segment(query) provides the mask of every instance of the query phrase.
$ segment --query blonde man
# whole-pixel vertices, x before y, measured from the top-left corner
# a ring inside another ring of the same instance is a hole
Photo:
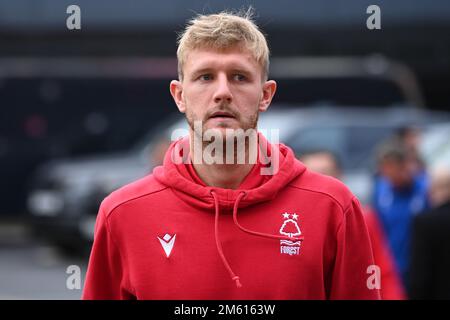
[[[269,52],[265,38],[248,14],[223,13],[199,16],[191,20],[180,38],[178,47],[179,79],[171,82],[170,91],[179,110],[186,115],[191,130],[186,138],[173,142],[166,153],[163,165],[155,168],[152,174],[114,192],[101,203],[83,296],[88,299],[379,299],[377,270],[373,263],[370,241],[358,201],[344,185],[337,180],[308,171],[295,157],[291,149],[282,144],[270,144],[257,130],[258,114],[267,110],[276,90],[276,81],[268,80]],[[233,143],[244,136],[244,143]]]

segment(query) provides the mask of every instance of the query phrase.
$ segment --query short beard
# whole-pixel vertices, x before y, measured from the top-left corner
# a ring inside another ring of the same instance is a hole
[[[208,145],[215,140],[204,139],[205,133],[208,130],[216,130],[214,129],[206,129],[206,123],[210,117],[212,113],[206,113],[203,119],[199,119],[196,114],[187,110],[186,113],[186,117],[188,124],[196,139],[202,142],[202,150],[204,150]],[[249,117],[246,121],[242,123],[242,117],[238,114],[231,112],[226,106],[222,105],[218,109],[212,112],[221,111],[225,111],[229,112],[236,118],[240,125],[241,126],[237,129],[241,129],[245,132],[250,129],[256,131],[259,117],[259,113],[257,112]],[[225,137],[222,137],[223,144],[222,149],[224,151],[223,155],[225,164],[225,158],[227,153],[233,152],[234,158],[235,159],[234,163],[237,164],[238,153],[242,150],[238,150],[238,146],[237,141],[234,136],[228,137],[225,133]],[[249,139],[245,138],[245,148],[244,152],[249,150]],[[197,126],[195,126],[195,122],[201,120],[202,122],[200,133]],[[227,146],[233,146],[233,151],[229,150],[227,151]],[[247,154],[245,157],[246,161],[249,157]],[[230,141],[226,142],[228,138]]]

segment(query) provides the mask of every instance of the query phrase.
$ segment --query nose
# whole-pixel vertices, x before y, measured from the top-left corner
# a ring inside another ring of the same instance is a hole
[[[232,94],[230,89],[228,80],[227,76],[222,74],[218,76],[216,90],[214,94],[214,102],[217,103],[221,103],[225,102],[227,103],[231,103],[232,99]]]

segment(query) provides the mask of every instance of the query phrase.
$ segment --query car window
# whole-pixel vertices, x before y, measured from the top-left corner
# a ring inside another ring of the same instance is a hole
[[[388,137],[393,131],[393,127],[381,126],[322,126],[316,127],[301,128],[287,140],[287,144],[293,149],[298,157],[303,153],[315,150],[327,150],[332,152],[337,155],[342,165],[344,170],[363,169],[369,169],[373,164],[373,151],[377,144]]]
[[[425,161],[430,167],[443,165],[450,166],[450,139],[448,138],[450,135],[450,123],[445,124],[430,126],[423,134],[419,148],[421,155]]]

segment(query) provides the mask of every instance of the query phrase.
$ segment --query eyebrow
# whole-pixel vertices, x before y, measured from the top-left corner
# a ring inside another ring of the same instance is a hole
[[[245,68],[241,66],[233,66],[230,70],[234,73],[242,73],[247,75],[251,75],[251,70],[247,68]],[[201,74],[208,73],[212,72],[214,69],[213,67],[206,67],[196,70],[195,69],[192,73],[192,77],[193,75],[194,77]]]
[[[208,68],[203,68],[196,70],[195,69],[192,73],[193,76],[199,75],[205,73],[210,73],[213,69],[214,68],[210,68],[206,67]]]

